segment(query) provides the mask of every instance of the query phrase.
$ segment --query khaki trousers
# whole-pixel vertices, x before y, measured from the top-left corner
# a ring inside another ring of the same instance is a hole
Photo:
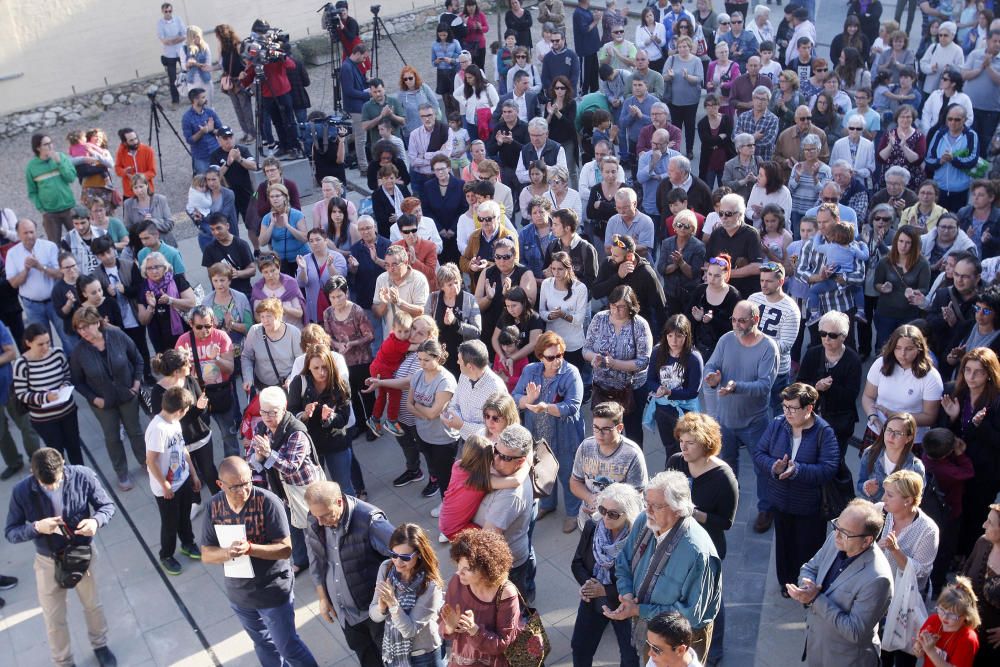
[[[34,563],[38,600],[43,612],[53,664],[60,666],[68,666],[74,664],[71,651],[70,634],[67,618],[67,597],[68,589],[61,588],[55,581],[55,563],[51,557],[36,554]],[[98,594],[94,571],[95,552],[91,567],[75,589],[83,608],[91,646],[95,649],[106,646],[107,642],[108,626]]]

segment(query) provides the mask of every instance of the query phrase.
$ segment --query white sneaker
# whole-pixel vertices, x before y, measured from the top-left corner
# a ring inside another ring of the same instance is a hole
[[[438,518],[440,515],[441,510],[441,506],[440,504],[430,511],[430,515],[434,518]]]
[[[450,542],[446,535],[442,533],[439,533],[438,539],[439,543],[445,544]]]

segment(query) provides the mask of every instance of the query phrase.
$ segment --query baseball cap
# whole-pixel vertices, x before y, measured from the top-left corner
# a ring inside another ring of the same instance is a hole
[[[219,127],[216,132],[216,136],[221,137],[229,137],[235,135],[231,127],[223,125],[223,126]]]
[[[72,218],[77,219],[89,219],[91,214],[89,209],[86,206],[78,204],[72,208]]]

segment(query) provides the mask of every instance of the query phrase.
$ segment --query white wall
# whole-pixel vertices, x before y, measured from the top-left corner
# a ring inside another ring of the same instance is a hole
[[[0,105],[0,114],[27,108],[53,100],[117,84],[164,71],[159,61],[161,46],[156,36],[156,24],[160,16],[161,0],[0,0]],[[289,32],[293,39],[324,33],[317,10],[324,2],[320,0],[173,0],[174,11],[188,24],[201,26],[216,59],[217,41],[210,32],[218,23],[230,23],[242,38],[247,35],[255,18],[259,17]],[[381,16],[388,17],[431,4],[431,0],[382,0]],[[370,19],[370,5],[352,2],[351,14],[363,25]]]

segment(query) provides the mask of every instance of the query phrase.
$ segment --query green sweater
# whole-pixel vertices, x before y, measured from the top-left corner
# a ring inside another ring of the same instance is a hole
[[[34,206],[42,213],[49,213],[62,211],[72,208],[77,202],[70,185],[77,179],[76,169],[66,154],[59,154],[61,159],[57,162],[53,159],[42,160],[35,156],[28,164],[26,170],[26,179],[28,195]]]

